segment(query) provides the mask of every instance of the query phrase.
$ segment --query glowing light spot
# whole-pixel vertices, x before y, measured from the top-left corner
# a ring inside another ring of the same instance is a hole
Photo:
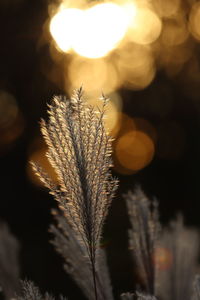
[[[68,72],[66,79],[66,88],[70,93],[79,86],[84,85],[84,89],[86,94],[90,93],[94,94],[95,93],[99,95],[99,92],[103,91],[106,95],[112,92],[118,88],[119,84],[119,79],[118,74],[116,68],[112,64],[112,63],[107,61],[103,58],[92,60],[86,59],[79,57],[74,57],[67,67],[66,72]]]
[[[140,170],[145,167],[150,163],[153,158],[155,149],[154,148],[154,144],[152,140],[148,135],[143,132],[139,131],[131,131],[118,138],[117,143],[116,141],[115,151],[117,158],[120,164],[125,168],[130,169],[134,171],[136,171]]]
[[[156,248],[154,253],[153,258],[154,263],[156,266],[157,270],[168,270],[172,265],[173,260],[172,255],[172,254],[168,249],[159,247],[160,248]]]
[[[126,15],[124,10],[119,6],[113,3],[103,3],[94,6],[85,11],[83,23],[81,24],[80,29],[79,35],[75,41],[73,49],[80,55],[90,58],[98,58],[107,55],[110,51],[116,47],[118,43],[122,40],[126,32],[128,25],[127,15]]]
[[[62,51],[66,52],[72,49],[79,55],[89,58],[97,58],[105,56],[118,45],[125,35],[128,27],[130,18],[127,13],[127,9],[121,7],[114,3],[108,2],[95,5],[87,9],[83,10],[71,8],[60,10],[52,19],[50,23],[50,31],[57,44]]]
[[[147,8],[138,8],[136,16],[133,18],[132,23],[129,30],[129,39],[136,43],[143,45],[150,44],[157,40],[161,32],[162,27],[162,23],[158,16],[151,10]]]
[[[154,143],[157,139],[157,134],[155,129],[150,122],[144,119],[140,118],[131,118],[125,114],[121,113],[120,122],[121,126],[116,142],[115,140],[113,145],[114,153],[114,167],[117,172],[124,175],[129,175],[133,174],[139,170],[137,169],[141,169],[151,161],[151,155],[147,154],[148,150],[152,151],[152,157],[154,153]],[[124,155],[126,158],[121,157]],[[122,149],[124,145],[125,149]]]
[[[189,28],[193,36],[198,40],[200,40],[200,3],[199,1],[195,3],[192,8],[191,11],[189,19]]]
[[[120,71],[119,76],[121,81],[125,87],[130,88],[136,90],[142,89],[146,87],[151,83],[154,78],[156,70],[155,69],[154,59],[151,52],[147,47],[139,45],[128,44],[121,50],[120,55],[116,63],[117,66]]]
[[[72,48],[73,48],[74,40],[77,36],[82,22],[82,18],[83,12],[79,9],[71,8],[67,8],[69,9],[64,9],[60,11],[51,19],[50,26],[50,31],[52,35],[58,46],[62,51],[67,52]]]
[[[158,12],[159,16],[168,18],[173,17],[174,17],[179,13],[181,0],[169,0],[165,1],[161,0],[155,0],[154,3],[154,5],[156,9]]]
[[[132,1],[124,0],[126,1],[119,1],[119,5],[122,7],[125,12],[126,13],[129,25],[129,27],[132,21],[133,23],[133,20],[135,17],[137,13],[137,8],[136,4]]]

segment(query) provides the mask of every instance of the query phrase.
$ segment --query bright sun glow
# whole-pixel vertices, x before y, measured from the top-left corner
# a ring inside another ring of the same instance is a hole
[[[61,50],[66,52],[72,49],[79,55],[89,58],[97,58],[105,56],[119,44],[119,43],[124,37],[128,29],[130,23],[130,19],[135,15],[135,6],[127,7],[108,2],[95,5],[85,10],[73,9],[72,8],[61,10],[52,18],[50,25],[50,31],[54,39]],[[132,13],[130,10],[131,7]]]
[[[117,5],[113,3],[106,3],[102,4],[96,5],[86,11],[84,15],[84,20],[83,24],[80,29],[80,34],[74,46],[74,50],[80,55],[91,58],[95,58],[104,56],[115,47],[121,41],[125,34],[128,26],[127,16],[123,10]]]
[[[73,47],[74,39],[77,37],[80,24],[80,22],[83,12],[79,9],[70,8],[68,9],[64,9],[58,12],[52,19],[50,23],[50,31],[54,39],[59,47],[62,51],[67,52]]]

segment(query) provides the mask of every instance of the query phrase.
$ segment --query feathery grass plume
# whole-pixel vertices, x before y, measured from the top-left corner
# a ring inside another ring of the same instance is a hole
[[[94,299],[93,286],[93,280],[91,272],[91,268],[90,263],[87,256],[86,249],[82,247],[77,240],[72,228],[66,221],[65,217],[58,211],[54,210],[53,213],[58,225],[51,225],[50,230],[54,235],[54,239],[52,242],[56,248],[58,252],[62,255],[65,260],[65,264],[64,267],[68,274],[70,274],[74,280],[81,288],[88,300],[89,299]],[[99,249],[98,261],[97,259],[98,264],[96,267],[96,277],[97,287],[98,299],[107,299],[112,300],[113,298],[109,275],[108,271],[106,267],[106,260],[102,249]]]
[[[40,291],[38,287],[34,285],[34,283],[30,281],[24,280],[25,281],[21,281],[21,291],[20,296],[15,296],[14,300],[55,300],[55,298],[47,293],[43,296]],[[67,299],[61,296],[60,295],[59,300],[67,300]]]
[[[200,300],[200,275],[196,275],[195,278],[193,285],[193,295],[192,300]]]
[[[97,299],[97,284],[96,279],[97,257],[97,251],[99,247],[103,224],[107,214],[112,199],[117,186],[117,181],[111,177],[110,168],[112,164],[111,157],[111,145],[112,139],[106,132],[103,121],[107,100],[106,96],[102,96],[103,106],[102,110],[95,111],[93,107],[86,105],[83,100],[82,93],[82,88],[78,89],[72,98],[68,100],[65,96],[54,97],[51,105],[49,105],[49,121],[46,123],[43,119],[41,123],[41,130],[48,147],[47,157],[57,173],[60,186],[56,187],[39,166],[33,164],[34,169],[54,197],[58,201],[59,207],[63,210],[66,220],[73,229],[73,233],[85,253],[88,257],[90,263],[93,280],[95,299]]]
[[[166,258],[166,263],[165,267],[159,268],[158,266],[157,279],[157,289],[156,294],[164,300],[187,300],[191,299],[192,291],[192,283],[196,270],[198,266],[198,259],[199,239],[198,234],[195,230],[186,228],[183,224],[183,219],[181,215],[179,215],[176,221],[171,222],[168,228],[164,230],[160,240],[160,246],[164,249],[166,249],[168,254]]]
[[[5,299],[10,299],[15,295],[13,294],[19,290],[19,273],[18,257],[19,247],[18,242],[16,239],[10,232],[7,225],[4,223],[0,223],[0,285],[2,290],[5,297]]]
[[[155,265],[153,261],[153,257],[159,234],[160,230],[160,226],[157,206],[157,202],[155,201],[151,204],[148,199],[142,191],[140,187],[137,187],[134,192],[129,191],[125,196],[130,221],[131,225],[131,229],[129,231],[129,245],[140,275],[144,285],[145,289],[148,294],[154,295],[155,285]]]

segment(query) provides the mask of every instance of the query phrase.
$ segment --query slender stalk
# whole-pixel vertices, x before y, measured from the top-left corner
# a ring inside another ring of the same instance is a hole
[[[92,253],[91,260],[92,270],[93,282],[94,286],[95,300],[98,300],[97,287],[96,280],[96,276],[95,263],[95,259],[93,254]]]

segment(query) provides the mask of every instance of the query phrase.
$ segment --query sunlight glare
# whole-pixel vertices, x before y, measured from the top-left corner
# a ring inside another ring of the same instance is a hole
[[[50,23],[50,32],[59,48],[64,52],[68,52],[73,46],[74,40],[78,33],[81,18],[83,13],[80,9],[70,8],[68,9],[64,9],[58,12],[52,19]]]
[[[134,6],[121,6],[110,2],[97,4],[84,10],[72,8],[65,9],[61,8],[58,12],[52,19],[50,23],[50,31],[59,48],[66,53],[71,49],[81,56],[89,58],[99,58],[105,56],[119,44],[126,34],[131,19],[135,15]]]
[[[75,52],[82,56],[90,58],[97,58],[102,57],[106,55],[117,46],[117,45],[123,38],[127,30],[128,26],[128,20],[127,15],[123,9],[119,6],[113,3],[103,3],[94,6],[85,11],[84,16],[84,20],[80,27],[79,34],[75,40],[74,47]]]

